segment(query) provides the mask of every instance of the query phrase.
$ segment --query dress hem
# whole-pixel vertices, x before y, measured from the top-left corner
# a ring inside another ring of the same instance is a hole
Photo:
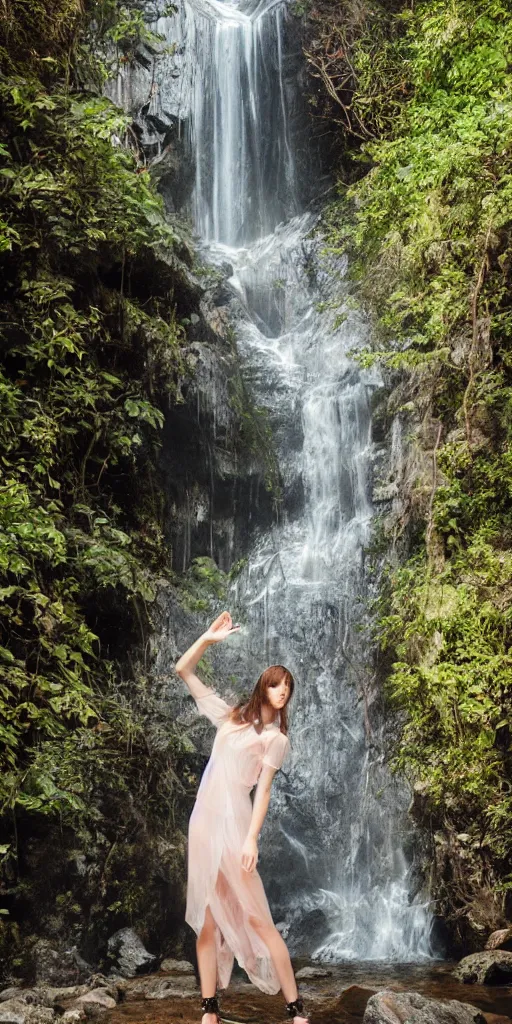
[[[211,902],[211,894],[206,899],[204,906],[205,910],[209,906],[216,927],[219,933],[222,937],[225,948],[237,963],[247,975],[251,983],[261,991],[269,995],[277,995],[281,989],[280,983],[274,984],[266,983],[247,968],[245,964],[232,949],[227,942],[220,926],[215,917]],[[204,924],[205,916],[205,911],[202,916],[201,924],[197,927],[185,914],[185,921],[192,929],[198,938]],[[231,965],[228,978],[225,985],[221,984],[221,979],[217,973],[217,987],[223,991],[228,989],[232,973],[232,965]],[[256,962],[271,964],[273,969],[273,962],[270,954],[266,957],[258,957]],[[217,959],[217,971],[219,965]]]

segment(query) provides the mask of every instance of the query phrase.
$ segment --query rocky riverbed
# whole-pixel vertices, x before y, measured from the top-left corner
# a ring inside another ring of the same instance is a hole
[[[321,965],[297,960],[295,964],[301,991],[315,1024],[373,1024],[491,1024],[508,1024],[512,1018],[512,985],[463,984],[454,974],[455,964],[437,961],[419,965],[352,963],[341,965]],[[62,988],[40,985],[33,989],[15,987],[0,993],[0,1024],[45,1024],[60,1020],[70,1024],[100,1017],[105,1024],[196,1024],[200,1019],[200,995],[193,966],[185,961],[166,960],[157,972],[133,978],[113,977],[94,973],[84,984]],[[222,1018],[252,1024],[274,1024],[285,1019],[282,996],[268,997],[246,981],[242,971],[235,970],[230,989],[221,999]]]
[[[419,965],[350,964],[331,966],[297,962],[296,967],[301,993],[316,1024],[358,1024],[363,1020],[369,999],[377,993],[387,992],[404,993],[411,992],[436,1000],[455,1000],[480,1010],[489,1024],[505,1024],[512,1015],[512,986],[467,985],[460,982],[453,975],[454,963],[441,962]],[[158,994],[159,974],[129,983],[125,1000],[104,1019],[110,1024],[160,1024],[178,1021],[188,1024],[200,1022],[199,990],[192,991],[185,985],[181,997],[170,993],[164,997]],[[255,1024],[274,1024],[285,1019],[282,996],[266,996],[244,980],[241,973],[234,976],[230,989],[220,1000],[223,1018]],[[145,998],[141,999],[139,993],[147,985]],[[431,1020],[440,1019],[437,1011],[431,1014]],[[426,1024],[427,1018],[423,1010],[422,1021]]]

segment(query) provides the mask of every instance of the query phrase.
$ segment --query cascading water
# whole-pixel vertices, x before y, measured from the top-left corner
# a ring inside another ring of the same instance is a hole
[[[256,679],[263,663],[287,664],[299,682],[293,717],[293,762],[280,787],[280,799],[272,820],[272,854],[266,858],[267,875],[274,879],[274,900],[287,924],[290,948],[326,961],[347,958],[414,960],[429,955],[429,918],[424,904],[411,901],[412,875],[406,853],[404,794],[389,777],[382,758],[382,730],[369,706],[374,696],[372,659],[358,630],[365,622],[369,588],[364,554],[371,532],[370,470],[372,461],[371,396],[381,383],[377,375],[361,371],[347,354],[365,341],[366,325],[352,313],[334,333],[318,299],[328,300],[334,284],[328,271],[312,273],[316,242],[308,238],[309,214],[295,218],[252,246],[230,254],[236,270],[232,281],[244,300],[249,314],[238,326],[239,347],[258,402],[268,407],[284,480],[284,515],[271,534],[262,533],[249,555],[247,567],[236,583],[234,598],[250,622],[246,654],[250,678]]]
[[[293,762],[276,781],[277,792],[263,872],[276,919],[284,919],[290,949],[330,960],[349,958],[412,960],[429,955],[429,915],[424,905],[411,900],[412,881],[403,793],[386,771],[381,752],[382,729],[373,710],[372,659],[360,636],[370,584],[364,557],[371,530],[371,400],[380,383],[377,374],[361,371],[348,354],[365,340],[366,323],[352,312],[335,331],[322,308],[332,296],[333,276],[318,259],[313,215],[304,210],[313,177],[311,153],[306,155],[296,65],[290,60],[287,8],[281,0],[249,8],[211,0],[184,1],[176,15],[159,19],[154,28],[169,42],[169,53],[146,74],[119,75],[115,98],[130,109],[143,107],[156,136],[167,124],[179,125],[194,160],[193,218],[213,260],[228,260],[233,268],[231,285],[238,298],[237,336],[241,357],[258,404],[268,409],[284,483],[281,519],[270,532],[261,531],[233,588],[232,602],[244,615],[244,660],[248,680],[254,680],[266,663],[284,663],[297,678],[292,727]]]
[[[204,242],[219,242],[233,246],[262,237],[273,230],[277,223],[300,211],[300,200],[290,128],[290,111],[283,70],[283,29],[286,7],[274,0],[260,6],[249,16],[234,5],[215,0],[197,0],[192,4],[182,3],[174,16],[160,18],[154,25],[155,32],[167,40],[170,55],[161,57],[153,69],[149,100],[147,77],[143,74],[119,74],[114,99],[129,110],[149,106],[145,114],[164,130],[177,117],[185,132],[196,172],[191,212],[198,232]]]

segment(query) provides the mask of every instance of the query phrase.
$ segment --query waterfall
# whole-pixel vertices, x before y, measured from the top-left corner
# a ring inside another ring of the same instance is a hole
[[[253,6],[212,0],[185,0],[174,15],[160,18],[153,27],[165,38],[168,50],[149,71],[119,75],[114,97],[128,109],[145,109],[144,131],[151,125],[151,142],[159,144],[170,125],[181,133],[193,161],[194,183],[190,213],[213,262],[232,264],[231,288],[237,299],[236,337],[245,373],[258,404],[267,410],[279,458],[284,493],[278,520],[270,531],[258,530],[244,569],[232,586],[231,608],[240,608],[244,665],[250,686],[268,663],[284,663],[298,681],[292,712],[292,762],[278,778],[262,856],[262,870],[275,916],[293,951],[332,961],[348,958],[414,960],[430,955],[428,909],[414,894],[411,826],[405,814],[405,788],[389,776],[382,754],[384,724],[373,707],[376,691],[372,654],[361,630],[367,622],[367,601],[373,585],[364,556],[372,532],[372,397],[381,384],[377,371],[362,371],[350,356],[366,339],[368,327],[363,317],[347,306],[345,320],[333,329],[330,302],[343,291],[345,266],[327,266],[314,233],[315,217],[305,206],[320,176],[312,154],[304,151],[305,114],[298,83],[300,68],[285,2],[273,0]]]
[[[371,422],[371,395],[382,385],[377,372],[361,371],[348,354],[364,343],[368,327],[360,315],[348,312],[345,322],[333,332],[330,313],[323,308],[342,285],[327,268],[319,269],[311,216],[306,213],[278,226],[270,236],[228,254],[235,268],[233,282],[248,313],[238,326],[238,344],[256,400],[268,409],[278,448],[284,484],[284,512],[271,533],[262,531],[234,588],[234,600],[248,620],[245,653],[251,679],[256,679],[264,664],[281,663],[290,668],[298,683],[293,712],[293,761],[279,784],[280,797],[266,834],[272,850],[263,859],[265,877],[271,879],[274,904],[281,914],[290,948],[327,962],[345,959],[416,960],[430,955],[428,911],[423,902],[411,899],[415,882],[410,859],[411,827],[405,812],[406,795],[399,783],[390,778],[382,757],[384,725],[370,706],[375,697],[373,660],[359,629],[366,624],[371,584],[364,558],[372,530],[371,473],[373,453]]]

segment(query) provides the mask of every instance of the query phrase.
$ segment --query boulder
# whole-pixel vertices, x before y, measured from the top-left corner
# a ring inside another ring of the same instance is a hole
[[[31,950],[36,984],[47,984],[55,986],[70,986],[87,980],[93,969],[81,956],[76,946],[69,948],[60,948],[57,942],[51,942],[47,939],[40,938],[34,944]]]
[[[12,986],[5,989],[0,992],[0,1004],[8,1000],[16,999],[22,1002],[32,1001],[25,998],[28,991],[17,987]]]
[[[465,983],[492,984],[512,984],[512,952],[497,949],[497,950],[475,953],[463,958],[454,970],[454,974],[457,979]]]
[[[114,968],[114,973],[118,973],[125,978],[134,977],[151,969],[156,958],[146,950],[141,940],[132,928],[122,928],[108,939],[108,957]]]
[[[62,1010],[66,1008],[70,1001],[78,998],[91,989],[91,985],[83,984],[79,985],[54,987],[52,986],[43,986],[32,994],[38,997],[33,1000],[38,1002],[45,1006]]]
[[[84,1009],[76,1007],[65,1011],[60,1020],[68,1023],[66,1024],[78,1024],[86,1019],[86,1014]]]
[[[103,1010],[113,1009],[117,1004],[116,999],[105,989],[94,989],[81,996],[76,1000],[76,1005],[71,1009],[82,1007],[87,1011],[88,1007],[93,1005]]]
[[[485,946],[485,950],[490,950],[501,949],[507,951],[512,952],[512,928],[506,928],[493,932],[488,938]]]
[[[397,992],[390,990],[382,990],[369,998],[364,1015],[363,1024],[433,1024],[486,1024],[483,1014],[474,1006],[454,1000],[436,1000],[425,997],[415,992]]]
[[[0,1007],[3,1002],[14,999],[22,1003],[36,1005],[51,1006],[52,1002],[46,999],[46,988],[31,988],[11,987],[0,993]]]
[[[155,976],[138,980],[131,983],[124,988],[124,999],[128,1001],[145,999],[150,1000],[159,1000],[177,996],[182,997],[193,994],[198,991],[195,978],[193,975],[167,977]]]
[[[370,998],[376,994],[374,989],[367,988],[357,985],[352,985],[345,989],[342,993],[338,1000],[334,1009],[333,1016],[339,1017],[343,1020],[352,1020],[362,1021],[366,1007]]]
[[[0,1005],[0,1020],[1,1024],[25,1024],[27,1017],[27,1004],[17,999],[8,999]]]
[[[194,967],[190,962],[183,960],[177,960],[170,958],[165,958],[160,965],[160,970],[174,975],[194,974]]]
[[[36,1006],[22,1001],[18,999],[10,999],[0,1004],[0,1024],[51,1024],[55,1019],[55,1014],[52,1008],[41,1006]]]
[[[318,966],[305,966],[296,973],[296,978],[300,980],[305,980],[313,978],[318,978],[331,976],[333,972],[331,970]]]

